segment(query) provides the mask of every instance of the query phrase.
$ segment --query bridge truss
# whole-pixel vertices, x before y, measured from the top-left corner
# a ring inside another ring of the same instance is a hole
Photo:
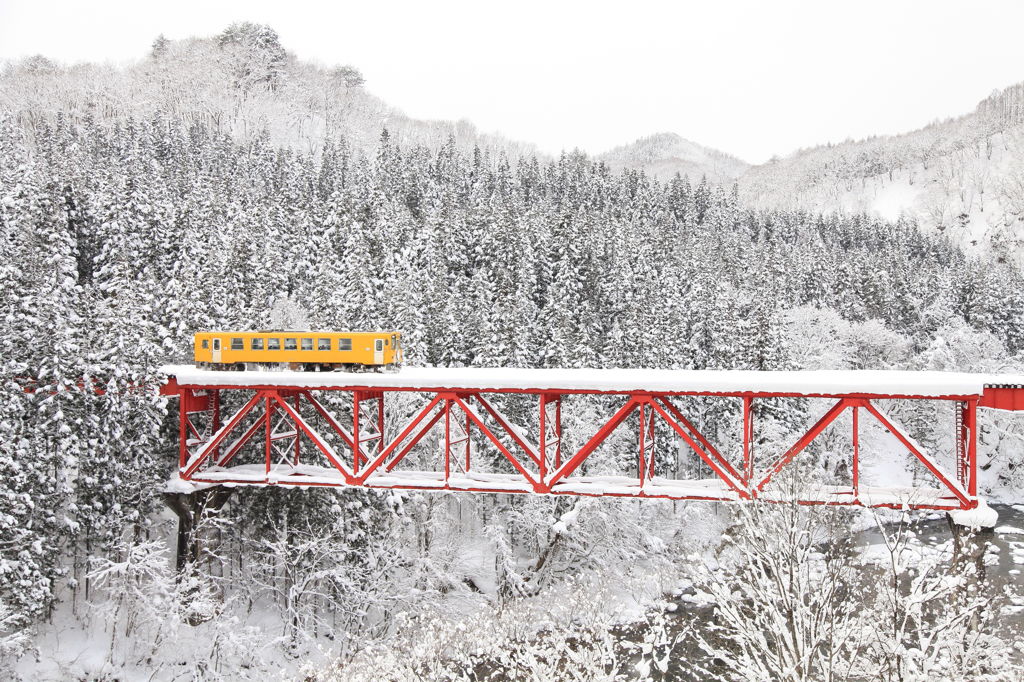
[[[201,489],[212,486],[322,486],[730,501],[797,498],[800,503],[969,510],[978,504],[977,457],[978,407],[1024,410],[1024,389],[1016,377],[926,373],[833,372],[670,372],[607,370],[509,370],[420,368],[387,374],[204,371],[190,367],[170,367],[163,394],[179,398],[179,482]],[[841,428],[846,432],[848,485],[779,486],[778,481],[814,443]],[[879,429],[919,465],[920,475],[913,487],[895,487],[884,480],[864,481],[862,433],[868,428]],[[781,400],[814,400],[823,409],[786,448],[766,448],[758,406]],[[892,400],[948,406],[930,411],[934,418],[928,429],[952,429],[949,452],[930,453],[885,407]],[[700,428],[693,408],[732,410],[738,437],[726,447]],[[677,452],[693,453],[700,476],[680,476]],[[575,426],[582,422],[600,425],[582,436],[575,427],[571,446],[563,431],[567,414]],[[521,420],[528,404],[529,423],[516,423],[505,411],[511,399]],[[585,420],[574,419],[580,396],[590,396]],[[622,468],[608,475],[609,461]],[[612,456],[596,457],[602,449]]]

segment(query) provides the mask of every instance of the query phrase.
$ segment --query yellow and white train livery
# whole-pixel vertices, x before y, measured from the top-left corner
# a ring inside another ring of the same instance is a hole
[[[201,368],[242,370],[269,369],[287,369],[303,371],[320,371],[398,368],[402,361],[401,334],[397,332],[333,332],[263,331],[255,332],[205,331],[194,334],[194,356],[196,365]]]

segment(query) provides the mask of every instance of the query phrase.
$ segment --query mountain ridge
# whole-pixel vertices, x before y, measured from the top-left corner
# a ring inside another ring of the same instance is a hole
[[[612,170],[617,172],[627,168],[642,171],[660,180],[668,180],[677,174],[688,176],[696,180],[703,176],[715,184],[725,184],[734,180],[745,172],[751,165],[727,153],[692,141],[674,132],[661,132],[640,138],[630,143],[618,146],[595,156],[596,160],[606,163]]]
[[[799,209],[820,212],[866,213],[892,221],[904,217],[916,220],[923,229],[941,232],[969,252],[989,251],[1024,268],[1024,82],[994,92],[969,112],[903,133],[813,146],[750,168],[738,180],[741,199],[754,208]]]

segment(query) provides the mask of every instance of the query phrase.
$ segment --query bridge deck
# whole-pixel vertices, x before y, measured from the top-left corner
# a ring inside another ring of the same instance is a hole
[[[200,387],[272,387],[329,388],[338,390],[375,389],[420,391],[549,392],[574,393],[627,393],[648,392],[679,395],[708,395],[849,396],[958,398],[981,397],[987,387],[1024,387],[1024,374],[1008,375],[922,371],[888,371],[866,370],[836,371],[740,371],[625,369],[548,369],[408,367],[396,372],[366,372],[222,371],[204,370],[186,364],[161,368],[181,386]]]
[[[677,480],[657,476],[641,484],[636,478],[627,476],[578,476],[552,486],[548,494],[558,495],[716,501],[738,501],[743,498],[718,479]],[[257,487],[272,485],[343,487],[350,485],[339,471],[332,468],[306,465],[274,467],[268,474],[262,465],[240,465],[228,469],[210,468],[186,483],[173,479],[169,490],[188,492],[209,485]],[[404,470],[374,476],[365,483],[365,487],[383,489],[518,493],[534,493],[533,487],[516,474],[471,471],[452,473],[447,477],[440,471]],[[855,494],[848,486],[818,485],[801,491],[801,500],[808,504],[880,506],[927,508],[959,507],[957,499],[946,491],[936,488],[861,486]],[[788,500],[785,491],[770,490],[760,494],[761,500]]]

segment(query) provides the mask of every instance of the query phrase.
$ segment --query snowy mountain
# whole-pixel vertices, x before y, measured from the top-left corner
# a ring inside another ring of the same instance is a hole
[[[779,208],[824,211],[864,212],[892,221],[904,216],[916,219],[925,230],[943,233],[970,252],[986,252],[1019,265],[1024,264],[1024,82],[994,93],[968,114],[906,133],[815,147],[749,169],[740,180],[741,195],[746,202],[762,208]]]
[[[605,162],[614,172],[626,169],[644,170],[647,174],[662,180],[669,180],[677,174],[689,176],[692,181],[698,181],[703,175],[714,184],[727,184],[743,174],[751,166],[741,160],[720,151],[694,143],[674,133],[659,133],[613,149],[598,156],[597,160]]]
[[[538,155],[533,145],[479,132],[469,120],[449,121],[413,119],[369,92],[360,70],[348,65],[327,67],[298,59],[283,47],[276,32],[267,26],[245,22],[234,24],[215,37],[172,40],[159,36],[146,57],[123,67],[94,63],[62,65],[40,55],[5,65],[0,71],[0,111],[9,113],[33,130],[60,118],[75,125],[91,120],[108,125],[141,120],[181,120],[190,124],[201,123],[216,133],[225,133],[243,144],[258,139],[302,153],[320,154],[325,147],[343,142],[350,151],[372,153],[385,127],[395,143],[437,149],[451,138],[462,152],[478,146],[485,151],[505,152],[511,159]]]

